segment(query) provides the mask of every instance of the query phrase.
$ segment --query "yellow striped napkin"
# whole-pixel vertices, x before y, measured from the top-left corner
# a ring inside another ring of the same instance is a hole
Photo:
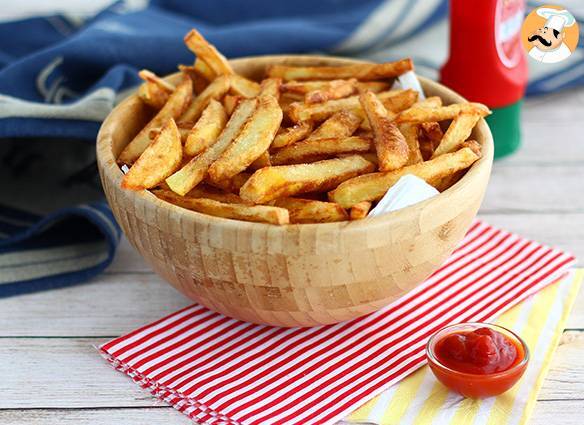
[[[480,400],[466,399],[450,391],[436,381],[429,368],[425,366],[367,403],[348,417],[345,423],[369,423],[383,425],[431,424],[440,425],[483,425],[526,424],[532,412],[538,393],[549,367],[551,359],[564,329],[570,311],[584,276],[584,269],[572,270],[559,282],[549,286],[502,315],[495,322],[516,332],[525,340],[530,349],[531,359],[525,374],[517,385],[507,392],[497,397]]]

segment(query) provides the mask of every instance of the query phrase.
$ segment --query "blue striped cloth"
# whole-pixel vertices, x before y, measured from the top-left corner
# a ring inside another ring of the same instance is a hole
[[[191,63],[194,57],[182,44],[182,36],[194,26],[229,57],[275,53],[327,53],[384,61],[410,56],[414,58],[419,73],[435,78],[447,54],[447,0],[297,0],[290,2],[263,0],[231,0],[197,1],[167,0],[133,1],[116,3],[96,14],[80,19],[66,13],[0,21],[0,162],[0,179],[3,185],[0,200],[0,297],[64,286],[85,281],[104,270],[111,262],[120,238],[120,231],[99,190],[93,152],[93,143],[101,122],[120,98],[139,82],[135,71],[146,67],[162,75],[174,71],[177,63]],[[539,66],[532,64],[528,95],[547,93],[582,85],[584,81],[584,47],[581,39],[578,51],[562,64]],[[584,16],[581,0],[563,4],[578,17]],[[529,2],[529,8],[536,6],[538,2]]]

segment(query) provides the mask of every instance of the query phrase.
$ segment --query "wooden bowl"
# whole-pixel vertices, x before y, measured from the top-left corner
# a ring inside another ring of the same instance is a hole
[[[237,319],[257,323],[290,327],[329,324],[362,316],[384,307],[420,283],[439,267],[465,235],[480,206],[489,178],[493,155],[493,140],[487,124],[481,119],[472,136],[482,144],[483,157],[474,164],[460,181],[441,194],[423,202],[383,216],[352,222],[279,226],[225,219],[190,211],[160,200],[149,192],[124,190],[120,186],[122,173],[115,161],[120,152],[145,123],[148,111],[134,94],[116,107],[102,125],[97,142],[97,157],[102,183],[111,208],[128,239],[160,276],[189,298],[211,309]],[[267,64],[320,65],[339,65],[358,62],[339,58],[311,56],[264,56],[231,60],[232,67],[244,76],[260,79]],[[439,95],[446,104],[465,101],[461,97],[438,83],[419,78],[427,95]]]

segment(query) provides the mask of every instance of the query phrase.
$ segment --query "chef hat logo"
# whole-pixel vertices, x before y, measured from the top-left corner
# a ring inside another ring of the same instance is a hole
[[[531,59],[541,63],[555,63],[568,59],[576,49],[578,44],[579,32],[578,23],[573,14],[562,6],[545,5],[537,8],[531,11],[524,21],[521,31],[521,40],[526,51]]]

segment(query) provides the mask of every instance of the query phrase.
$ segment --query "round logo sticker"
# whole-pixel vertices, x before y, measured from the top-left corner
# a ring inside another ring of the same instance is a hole
[[[528,15],[523,24],[521,31],[521,40],[524,47],[530,57],[534,60],[544,63],[554,63],[562,61],[568,58],[577,47],[579,35],[579,28],[575,18],[569,11],[560,6],[549,5],[545,5],[535,9]]]

